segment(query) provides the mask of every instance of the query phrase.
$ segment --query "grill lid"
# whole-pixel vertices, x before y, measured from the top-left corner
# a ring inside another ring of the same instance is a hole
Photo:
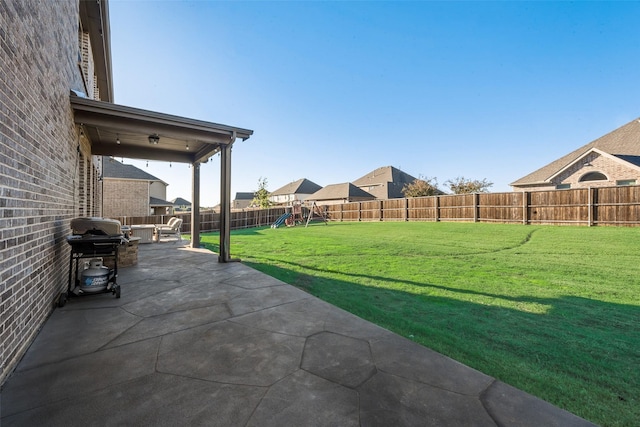
[[[121,224],[118,220],[99,217],[83,217],[79,218],[71,219],[71,224],[72,233],[76,235],[104,235],[109,236],[122,235]]]

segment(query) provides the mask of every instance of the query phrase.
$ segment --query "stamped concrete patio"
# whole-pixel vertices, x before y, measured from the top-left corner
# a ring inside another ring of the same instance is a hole
[[[122,299],[102,294],[71,299],[64,307],[55,310],[1,392],[1,426],[180,425],[234,426],[584,426],[593,424],[324,302],[304,292],[239,263],[218,264],[216,255],[206,250],[190,249],[182,244],[161,243],[141,246],[137,266],[119,269]]]

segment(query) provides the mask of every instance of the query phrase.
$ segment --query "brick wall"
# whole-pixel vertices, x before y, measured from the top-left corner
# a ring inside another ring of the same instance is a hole
[[[39,0],[0,0],[0,313],[0,383],[4,381],[16,364],[53,308],[59,293],[67,287],[68,247],[64,237],[70,232],[69,220],[79,214],[80,190],[79,158],[90,159],[88,142],[81,139],[74,122],[69,100],[70,89],[86,91],[78,65],[78,0],[43,1]],[[88,165],[83,176],[85,196],[90,193],[93,167]],[[87,213],[95,202],[85,199],[83,212]]]
[[[127,242],[120,245],[118,249],[118,269],[132,266],[137,264],[138,260],[138,249],[140,241],[140,238],[134,237]],[[111,269],[115,269],[115,257],[104,257],[103,261],[103,265]]]
[[[554,182],[566,184],[571,184],[571,188],[597,187],[614,186],[618,180],[636,179],[640,183],[640,175],[637,170],[626,166],[624,163],[610,158],[594,152],[590,154],[583,160],[574,165],[558,176]],[[607,176],[608,180],[590,181],[579,182],[580,178],[590,172],[600,172]]]
[[[103,216],[111,218],[129,216],[146,216],[150,214],[149,207],[149,181],[111,178],[105,178],[103,182]]]
[[[640,184],[640,174],[638,170],[627,166],[620,161],[607,157],[593,151],[583,159],[568,168],[552,180],[552,184],[547,186],[527,187],[519,187],[514,189],[514,191],[531,191],[554,190],[558,184],[570,184],[570,188],[607,187],[617,185],[617,181],[622,180],[635,180]],[[580,182],[581,177],[590,172],[599,172],[605,175],[609,179],[594,181],[584,181]]]

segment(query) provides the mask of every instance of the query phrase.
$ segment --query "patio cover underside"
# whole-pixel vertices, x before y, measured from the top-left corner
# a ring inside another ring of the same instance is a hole
[[[200,220],[199,216],[200,204],[199,200],[200,184],[199,166],[216,153],[221,153],[221,192],[220,197],[221,211],[220,252],[219,261],[224,262],[229,261],[229,248],[230,188],[231,148],[237,137],[245,141],[253,134],[252,130],[234,127],[135,108],[79,97],[73,94],[70,98],[75,122],[91,144],[92,155],[112,156],[182,163],[190,163],[192,167],[192,209],[191,234],[193,247],[199,247]],[[148,138],[153,135],[159,137],[158,144],[151,144]]]

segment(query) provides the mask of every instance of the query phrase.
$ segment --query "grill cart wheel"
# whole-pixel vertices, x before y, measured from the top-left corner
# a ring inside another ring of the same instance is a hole
[[[57,304],[59,308],[64,307],[67,301],[67,296],[66,292],[64,292],[60,294]]]
[[[116,285],[115,288],[115,294],[116,298],[120,298],[121,294],[120,286],[118,285]]]

